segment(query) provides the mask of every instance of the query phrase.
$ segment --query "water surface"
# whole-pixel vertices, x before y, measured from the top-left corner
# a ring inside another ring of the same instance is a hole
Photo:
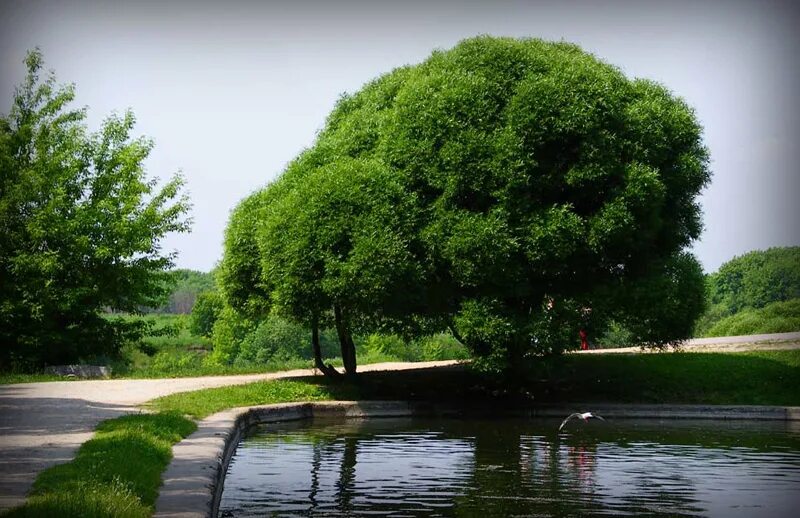
[[[240,444],[228,468],[219,516],[666,516],[765,517],[797,516],[800,500],[800,424],[791,422],[610,420],[606,422],[570,422],[562,433],[557,432],[559,420],[481,419],[476,420],[407,418],[283,423],[257,427]]]

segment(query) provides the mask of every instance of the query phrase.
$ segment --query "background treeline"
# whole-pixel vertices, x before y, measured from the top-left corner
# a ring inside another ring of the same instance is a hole
[[[215,290],[214,273],[208,273],[187,269],[177,269],[169,272],[167,283],[171,290],[170,294],[165,304],[156,308],[143,308],[143,312],[152,313],[183,314],[191,313],[199,294]]]
[[[754,251],[735,258],[722,265],[718,271],[705,277],[708,309],[696,324],[695,337],[708,337],[800,331],[800,247],[777,247],[762,251]]]

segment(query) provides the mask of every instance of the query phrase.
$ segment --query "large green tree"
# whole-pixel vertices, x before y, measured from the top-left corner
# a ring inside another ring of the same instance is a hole
[[[611,320],[627,325],[638,342],[660,345],[686,338],[703,307],[703,277],[698,263],[686,250],[702,229],[697,195],[710,179],[701,129],[691,109],[662,86],[646,80],[633,80],[574,45],[530,39],[479,37],[463,41],[450,51],[436,51],[424,63],[394,70],[339,101],[313,147],[302,155],[302,181],[292,180],[272,199],[295,219],[313,213],[312,233],[290,233],[299,227],[288,225],[254,240],[262,257],[275,240],[286,240],[284,259],[310,263],[282,297],[290,306],[311,298],[355,314],[366,313],[390,320],[403,312],[406,321],[417,318],[445,326],[479,356],[493,358],[502,366],[517,366],[528,356],[562,351],[577,346],[579,328],[600,332]],[[391,275],[383,276],[380,260],[359,263],[358,239],[365,235],[380,236],[387,228],[398,235],[408,253],[394,258]],[[361,212],[362,197],[346,191],[363,191],[370,175],[389,186],[390,197],[376,191],[366,212],[378,214],[393,210],[402,227],[378,218],[365,218],[355,225],[349,211]],[[268,284],[276,273],[266,260],[256,277]],[[258,216],[266,230],[272,217],[268,211]],[[374,292],[362,284],[375,281]],[[414,271],[414,277],[393,274]]]
[[[90,133],[85,126],[85,109],[73,109],[68,106],[74,98],[74,87],[57,85],[52,74],[40,78],[43,61],[39,50],[30,52],[25,61],[28,71],[25,81],[16,89],[10,113],[0,119],[0,340],[2,347],[0,358],[3,366],[29,367],[74,361],[81,357],[115,353],[125,335],[124,324],[102,317],[102,309],[129,311],[161,305],[167,292],[166,269],[172,265],[172,256],[161,252],[160,241],[167,232],[188,230],[188,201],[181,193],[183,180],[177,175],[159,189],[155,179],[147,179],[143,164],[152,148],[151,140],[130,137],[135,122],[132,113],[107,118],[98,132]]]

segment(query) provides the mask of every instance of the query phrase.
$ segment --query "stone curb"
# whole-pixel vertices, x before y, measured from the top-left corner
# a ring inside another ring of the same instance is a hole
[[[225,476],[230,459],[246,430],[256,424],[307,419],[315,417],[334,418],[400,417],[416,415],[508,415],[534,417],[563,417],[573,412],[590,410],[608,418],[716,419],[743,420],[800,420],[800,407],[758,406],[576,404],[539,405],[528,408],[461,407],[420,402],[386,401],[335,401],[333,402],[291,403],[235,408],[214,414],[200,421],[197,431],[173,447],[173,459],[163,476],[163,482],[155,507],[154,517],[171,518],[195,518],[216,516]]]

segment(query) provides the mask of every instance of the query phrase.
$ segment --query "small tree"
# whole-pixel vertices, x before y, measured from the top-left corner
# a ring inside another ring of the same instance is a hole
[[[71,110],[66,107],[74,98],[73,86],[58,87],[52,75],[41,81],[42,54],[37,50],[27,54],[27,79],[16,89],[11,112],[0,119],[0,241],[0,339],[2,346],[0,357],[3,366],[32,366],[73,361],[84,356],[115,353],[125,336],[124,325],[99,316],[102,309],[130,311],[162,304],[166,295],[165,270],[172,265],[172,256],[161,254],[160,241],[167,232],[187,230],[188,201],[181,195],[182,179],[176,176],[157,191],[155,180],[146,180],[143,163],[152,148],[151,140],[130,138],[135,119],[131,113],[109,117],[97,134],[89,134],[84,126],[85,110]]]
[[[414,200],[396,177],[382,170],[379,163],[355,160],[341,160],[306,174],[301,182],[281,197],[264,215],[259,236],[263,273],[273,286],[271,297],[278,311],[299,321],[308,323],[313,329],[331,318],[339,336],[345,369],[348,374],[354,374],[356,369],[355,345],[352,338],[354,331],[372,331],[407,317],[418,296],[423,265],[414,254],[421,251],[415,244]]]

